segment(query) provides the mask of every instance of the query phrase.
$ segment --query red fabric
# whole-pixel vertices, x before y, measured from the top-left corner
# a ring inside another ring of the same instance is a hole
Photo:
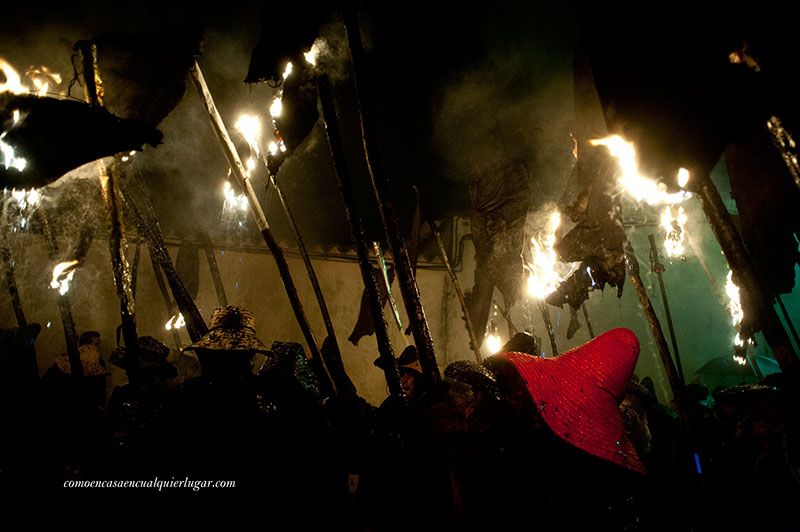
[[[617,406],[627,389],[639,355],[639,343],[634,333],[627,328],[617,328],[609,331],[582,345],[555,358],[543,358],[521,353],[508,352],[500,355],[513,364],[527,385],[528,390],[544,420],[557,435],[574,446],[592,455],[640,473],[646,473],[645,468],[624,430],[624,425]]]

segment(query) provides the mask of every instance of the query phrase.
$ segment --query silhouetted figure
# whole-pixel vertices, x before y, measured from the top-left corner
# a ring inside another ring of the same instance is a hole
[[[34,343],[41,330],[40,324],[34,323],[17,328],[0,331],[0,497],[8,511],[4,519],[10,519],[11,512],[16,509],[20,515],[32,515],[36,510],[36,491],[39,487],[35,472],[35,466],[39,459],[36,452],[35,443],[36,428],[35,424],[38,381],[38,369]]]
[[[100,353],[95,345],[87,344],[79,348],[80,360],[83,367],[83,377],[72,376],[67,353],[59,353],[40,381],[40,403],[38,442],[38,452],[41,459],[41,482],[44,529],[81,527],[86,530],[98,530],[104,528],[99,512],[86,517],[71,510],[88,496],[83,490],[63,488],[63,482],[69,480],[94,480],[108,478],[111,436],[105,408],[106,400],[106,384],[109,374],[100,357]],[[102,508],[103,494],[98,491],[92,499]]]
[[[290,383],[289,369],[283,354],[274,354],[256,337],[254,315],[241,307],[227,306],[213,310],[207,335],[187,348],[196,351],[201,364],[202,376],[188,380],[170,392],[159,414],[145,431],[139,461],[151,464],[152,475],[163,479],[225,481],[235,481],[236,488],[171,488],[149,494],[146,502],[163,517],[165,526],[221,526],[233,530],[263,529],[273,524],[296,522],[299,527],[317,527],[332,517],[319,509],[322,489],[315,444],[323,418],[313,420],[314,392]],[[265,353],[269,364],[275,364],[281,368],[267,377],[256,377],[250,368],[256,352]],[[343,478],[342,491],[347,488]]]
[[[521,522],[535,523],[544,529],[589,529],[622,530],[635,529],[639,508],[637,493],[645,472],[645,467],[626,433],[617,405],[626,391],[638,358],[639,342],[629,329],[615,329],[555,358],[543,358],[523,353],[503,353],[490,357],[484,363],[495,375],[505,400],[513,406],[513,410],[496,422],[506,424],[503,437],[493,451],[496,468],[484,484],[482,502],[472,500],[477,529],[512,530]],[[501,478],[506,484],[494,483]]]

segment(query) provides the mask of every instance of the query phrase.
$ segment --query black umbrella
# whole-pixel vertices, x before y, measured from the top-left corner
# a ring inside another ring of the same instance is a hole
[[[748,383],[755,383],[760,380],[749,361],[745,364],[740,364],[734,360],[732,355],[727,354],[712,359],[699,368],[695,373],[695,380],[704,384],[710,389],[714,389]],[[780,372],[780,368],[774,359],[759,355],[750,357],[760,370],[762,375],[767,375]]]

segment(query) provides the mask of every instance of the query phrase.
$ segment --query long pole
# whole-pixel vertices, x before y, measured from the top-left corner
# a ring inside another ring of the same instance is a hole
[[[461,307],[466,327],[470,340],[470,346],[475,355],[477,363],[481,364],[482,360],[480,352],[480,345],[478,341],[462,288],[455,272],[449,260],[446,248],[437,225],[433,219],[428,218],[428,223],[436,240],[440,255],[454,287]]]
[[[109,241],[113,275],[120,306],[120,315],[125,346],[126,372],[129,376],[138,366],[138,337],[136,326],[134,301],[131,288],[131,278],[128,263],[125,256],[125,233],[120,203],[118,178],[114,174],[114,167],[108,168],[100,162],[100,182],[104,203],[108,214],[110,237]],[[81,52],[85,95],[87,103],[95,107],[102,107],[102,92],[97,62],[97,49],[95,44],[87,41],[81,41],[77,46]]]
[[[396,324],[401,334],[404,333],[402,319],[395,299],[393,294],[389,277],[388,268],[381,248],[379,242],[375,241],[373,243],[373,249],[381,271],[383,282]]]
[[[0,251],[5,268],[7,286],[17,323],[20,328],[27,325],[27,321],[24,312],[16,282],[15,267],[14,261],[8,248],[2,247]]]
[[[217,296],[219,306],[227,306],[228,302],[217,261],[212,243],[208,234],[204,234],[204,249]]]
[[[660,263],[659,258],[658,250],[656,246],[654,235],[649,235],[650,248],[651,270],[656,273],[659,285],[667,322],[672,348],[677,369],[681,381],[685,386],[685,380],[673,323],[667,294],[663,277],[664,266]]]
[[[77,377],[83,377],[83,367],[80,359],[78,347],[78,337],[74,320],[71,310],[71,306],[69,292],[64,292],[63,294],[59,294],[58,303],[65,339],[71,375]],[[54,263],[59,259],[59,252],[57,242],[43,205],[37,211],[39,215],[42,226],[42,232],[45,239],[50,260]]]
[[[559,353],[556,342],[555,334],[550,316],[549,310],[545,302],[541,301],[539,303],[540,310],[547,330],[547,331],[551,346],[552,357],[557,357]]]
[[[125,207],[133,219],[140,233],[146,238],[151,258],[157,261],[167,280],[176,303],[186,322],[187,332],[194,343],[207,333],[208,329],[196,305],[189,294],[175,269],[158,225],[157,221],[151,226],[146,220],[133,200],[132,195],[128,193],[122,195]],[[144,197],[149,203],[149,198]]]
[[[318,305],[320,309],[328,336],[335,336],[332,319],[317,276],[298,226],[291,210],[274,176],[270,172],[269,177],[270,184],[275,191],[284,212],[291,226],[296,243],[306,269],[308,276],[313,288]],[[266,159],[264,158],[264,164],[268,168]]]
[[[138,278],[139,268],[141,253],[141,238],[137,238],[133,262],[131,269],[131,292],[133,296],[135,301],[137,285],[138,285]]]
[[[371,120],[368,111],[370,107],[367,100],[370,94],[365,74],[365,57],[355,4],[347,1],[344,10],[345,24],[351,56],[354,81],[362,135],[362,141],[368,170],[377,202],[379,212],[391,246],[400,287],[423,372],[430,383],[436,385],[442,380],[435,356],[433,342],[426,318],[408,251],[392,196],[391,184],[386,174],[378,169],[376,157],[378,151]]]
[[[317,84],[329,146],[340,191],[344,202],[346,214],[359,260],[360,271],[369,303],[381,360],[390,396],[402,401],[403,395],[397,364],[381,302],[377,279],[369,259],[369,248],[363,221],[353,192],[351,178],[346,163],[339,126],[329,80],[326,75],[318,75]]]
[[[755,313],[756,322],[760,327],[783,373],[794,382],[800,381],[800,363],[789,338],[767,294],[756,273],[752,262],[718,191],[708,175],[703,175],[695,188],[700,198],[706,216],[733,273],[735,282],[741,288],[746,310]]]
[[[176,310],[169,295],[158,261],[151,247],[149,254],[156,282],[166,306],[168,315],[172,317],[176,315]],[[180,336],[177,330],[174,327],[171,332],[176,349],[180,349],[181,345]]]
[[[274,259],[295,317],[311,354],[312,362],[316,367],[321,386],[328,391],[332,390],[333,386],[325,368],[319,348],[301,303],[284,254],[271,231],[264,213],[235,147],[232,142],[222,119],[215,105],[211,94],[197,62],[195,62],[191,72],[194,85],[203,102],[215,134],[232,170],[233,175],[248,199],[249,207],[261,234]]]
[[[593,330],[593,328],[588,312],[585,301],[581,306],[582,310],[587,326],[589,334],[592,339],[595,338],[595,334]]]
[[[640,276],[639,264],[629,240],[625,239],[624,248],[626,267],[630,281],[636,293],[655,341],[658,352],[679,411],[683,416],[683,384],[673,361],[670,355],[669,348],[660,323],[645,288]]]
[[[337,394],[347,397],[355,397],[357,393],[354,385],[347,374],[341,357],[341,353],[330,313],[314,267],[307,250],[304,240],[291,210],[277,182],[276,178],[270,171],[265,156],[262,160],[267,168],[270,184],[274,189],[285,214],[293,230],[294,237],[300,253],[317,300],[326,330],[327,336],[320,351],[330,375],[334,382]]]

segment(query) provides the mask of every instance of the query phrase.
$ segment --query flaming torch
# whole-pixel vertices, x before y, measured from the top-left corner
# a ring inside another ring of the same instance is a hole
[[[496,333],[492,333],[487,335],[484,343],[487,349],[490,354],[495,354],[501,350],[502,346],[502,340],[500,336]]]
[[[73,278],[75,269],[78,264],[77,259],[72,261],[60,262],[53,268],[52,279],[50,285],[51,289],[58,289],[60,295],[66,294],[69,290],[69,284]]]
[[[178,313],[177,315],[174,315],[166,322],[164,327],[166,331],[176,330],[184,327],[186,323],[182,313]]]
[[[272,233],[263,210],[257,198],[249,176],[229,135],[227,129],[219,113],[197,62],[196,61],[191,71],[192,79],[210,120],[212,128],[216,136],[232,170],[233,175],[242,191],[247,197],[250,211],[254,218],[259,230],[275,261],[288,298],[296,319],[312,355],[312,363],[324,369],[317,376],[323,381],[323,385],[330,390],[332,386],[322,364],[322,356],[300,300],[283,251],[278,244]]]
[[[619,168],[619,176],[617,181],[621,189],[638,203],[644,202],[651,206],[664,205],[676,205],[691,197],[690,193],[684,190],[672,193],[668,192],[666,185],[642,174],[639,169],[634,144],[617,135],[612,135],[604,138],[591,140],[590,144],[594,146],[604,146],[617,161]],[[654,337],[659,354],[672,390],[679,402],[679,410],[682,395],[683,383],[682,373],[672,359],[663,330],[640,276],[638,260],[633,250],[630,240],[626,238],[623,246],[627,272]],[[685,169],[680,169],[677,178],[679,185],[683,187],[689,182],[689,172]],[[670,232],[675,231],[671,219],[676,217],[670,211]],[[651,249],[655,250],[655,242],[651,240]],[[680,218],[679,210],[676,218]],[[681,236],[685,231],[681,230]]]
[[[686,237],[685,225],[688,218],[682,206],[678,206],[673,212],[673,206],[667,205],[662,212],[661,217],[661,226],[666,235],[664,242],[664,248],[668,257],[677,257],[685,259],[685,249],[684,245]]]
[[[727,305],[731,316],[731,322],[733,326],[737,331],[733,339],[735,350],[733,357],[734,361],[741,365],[747,364],[746,356],[747,350],[752,343],[751,337],[742,337],[741,324],[744,317],[744,313],[741,301],[741,296],[740,289],[733,280],[733,272],[729,270],[726,280],[725,291],[729,300]]]
[[[527,285],[527,292],[530,297],[538,302],[550,341],[553,356],[558,356],[558,351],[554,331],[545,299],[557,289],[560,284],[574,271],[576,265],[565,265],[559,262],[554,248],[556,239],[555,234],[561,224],[561,213],[556,207],[551,207],[546,214],[546,224],[538,236],[531,237],[531,262],[524,267],[528,270]]]
[[[639,170],[635,148],[633,143],[627,141],[618,135],[612,135],[604,138],[591,140],[590,144],[594,146],[605,146],[613,157],[617,160],[620,170],[618,182],[622,189],[638,202],[644,202],[650,205],[668,204],[672,205],[680,203],[692,196],[690,192],[683,190],[673,193],[668,192],[664,184],[641,174]],[[688,171],[682,168],[679,172],[679,180],[688,180]]]

